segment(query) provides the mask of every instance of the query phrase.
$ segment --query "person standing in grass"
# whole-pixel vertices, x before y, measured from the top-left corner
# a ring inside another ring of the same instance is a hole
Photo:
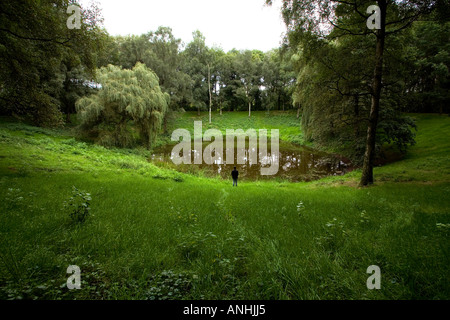
[[[237,185],[235,186],[237,186],[238,177],[239,173],[236,168],[235,166],[234,169],[231,174],[232,176],[233,182],[233,186]]]

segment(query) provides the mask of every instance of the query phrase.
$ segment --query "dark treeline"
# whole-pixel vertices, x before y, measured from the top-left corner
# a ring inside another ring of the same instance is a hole
[[[13,115],[19,118],[29,120],[40,126],[60,126],[65,120],[62,114],[71,114],[74,110],[75,101],[80,97],[88,93],[89,87],[85,85],[87,81],[93,79],[96,71],[98,58],[103,50],[103,44],[108,35],[100,28],[101,20],[100,9],[94,5],[82,11],[82,24],[80,29],[68,29],[67,20],[70,16],[67,12],[68,6],[73,2],[68,0],[60,1],[9,0],[0,2],[0,106],[1,114]]]

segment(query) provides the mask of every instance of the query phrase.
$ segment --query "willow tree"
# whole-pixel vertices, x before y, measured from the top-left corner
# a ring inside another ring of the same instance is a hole
[[[161,127],[169,102],[169,96],[161,91],[157,75],[142,63],[137,63],[132,70],[124,69],[111,65],[99,69],[98,81],[101,85],[101,89],[95,94],[78,100],[76,105],[82,124],[82,128],[87,129],[97,128],[100,133],[98,139],[101,144],[123,147],[131,144],[133,140],[132,129],[134,124],[139,134],[142,144],[149,148]]]

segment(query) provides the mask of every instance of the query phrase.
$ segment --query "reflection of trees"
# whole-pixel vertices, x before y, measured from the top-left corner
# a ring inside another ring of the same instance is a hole
[[[290,148],[280,145],[280,152],[276,155],[268,151],[266,160],[272,161],[279,160],[280,169],[275,177],[280,177],[289,179],[293,181],[311,181],[327,175],[344,174],[349,165],[341,159],[335,156],[315,151],[309,148]],[[237,145],[234,146],[234,163],[227,163],[226,155],[229,148],[223,148],[223,154],[211,166],[204,163],[199,165],[194,164],[180,167],[175,166],[176,170],[187,172],[202,170],[209,172],[211,176],[219,175],[223,178],[228,179],[235,165],[240,173],[240,178],[252,180],[267,179],[274,178],[270,176],[265,177],[261,176],[261,170],[262,154],[253,148],[250,151],[247,143],[246,147],[241,154],[243,164],[239,165],[238,158]],[[171,162],[173,146],[168,145],[157,149],[152,156],[151,161],[161,161]],[[257,152],[259,161],[255,164],[250,164],[248,160],[250,152]],[[192,150],[192,161],[197,153],[197,150]],[[203,146],[203,151],[210,144],[206,142]],[[270,143],[267,150],[271,150]]]

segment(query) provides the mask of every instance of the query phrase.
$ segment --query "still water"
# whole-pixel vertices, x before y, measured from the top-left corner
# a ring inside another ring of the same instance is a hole
[[[319,179],[326,176],[337,175],[343,175],[353,169],[349,160],[339,156],[325,153],[303,146],[296,145],[282,141],[280,141],[278,155],[271,154],[271,147],[269,142],[267,148],[268,152],[268,156],[272,158],[277,157],[279,162],[279,168],[278,173],[272,176],[265,176],[261,175],[261,165],[259,156],[257,163],[250,163],[249,158],[248,140],[243,153],[245,164],[237,164],[238,149],[236,142],[234,146],[234,163],[228,163],[225,161],[226,155],[226,142],[224,138],[223,147],[223,155],[220,155],[220,159],[211,165],[206,164],[185,164],[177,165],[173,164],[172,160],[175,155],[172,150],[175,145],[165,145],[154,150],[150,161],[159,166],[170,167],[181,172],[196,174],[200,172],[207,176],[220,176],[225,179],[230,179],[232,169],[236,166],[241,180],[256,180],[280,178],[289,180],[294,182],[299,181],[310,181]],[[193,148],[191,151],[191,157],[192,163],[196,152]],[[212,142],[203,142],[203,152],[208,145]]]

